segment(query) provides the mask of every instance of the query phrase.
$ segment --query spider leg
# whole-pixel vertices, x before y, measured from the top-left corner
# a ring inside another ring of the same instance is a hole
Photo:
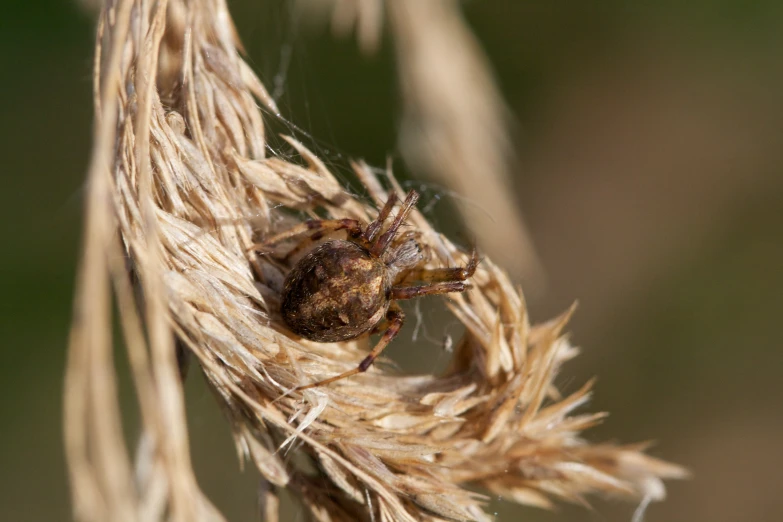
[[[370,330],[370,334],[373,335],[383,332],[387,331],[391,325],[390,312],[393,310],[399,314],[403,314],[402,310],[395,302],[391,302],[389,310],[384,318]]]
[[[289,251],[285,255],[282,259],[283,263],[287,263],[295,256],[299,253],[308,248],[315,242],[321,239],[325,235],[324,231],[319,231],[301,240]]]
[[[370,353],[361,361],[357,367],[336,376],[308,385],[298,387],[293,391],[298,391],[327,385],[339,380],[364,372],[372,365],[374,361],[396,336],[399,332],[404,321],[404,314],[400,308],[396,305],[392,303],[386,315],[386,319],[388,322],[388,327],[379,341]]]
[[[386,202],[380,211],[378,217],[367,226],[363,234],[364,240],[369,243],[373,242],[380,231],[385,221],[388,217],[392,209],[398,198],[396,192],[391,192]]]
[[[403,300],[410,299],[427,295],[445,294],[447,293],[462,292],[470,288],[469,284],[462,281],[448,281],[416,286],[407,286],[393,287],[390,298],[397,300]]]
[[[403,204],[389,228],[374,241],[371,246],[370,251],[373,256],[378,257],[388,248],[402,224],[415,205],[419,198],[419,194],[412,189],[407,195]]]
[[[430,269],[414,269],[407,272],[401,280],[401,282],[412,282],[416,281],[428,283],[455,281],[463,281],[469,278],[474,274],[479,262],[477,249],[473,249],[470,260],[466,266],[462,267],[453,267]]]
[[[257,250],[261,250],[281,242],[309,232],[315,231],[315,239],[321,238],[318,234],[322,235],[331,231],[348,230],[351,237],[357,237],[361,235],[362,231],[360,223],[354,219],[331,219],[329,220],[309,220],[294,226],[289,229],[268,238],[262,242],[254,244],[251,248]]]

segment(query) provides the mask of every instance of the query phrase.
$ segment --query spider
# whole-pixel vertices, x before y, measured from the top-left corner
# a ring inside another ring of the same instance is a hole
[[[412,190],[407,195],[400,209],[387,229],[383,228],[397,200],[396,194],[392,193],[380,211],[378,217],[363,228],[359,221],[352,219],[308,220],[268,239],[261,245],[265,247],[311,232],[310,236],[288,253],[287,258],[330,232],[346,230],[349,238],[329,240],[314,248],[295,264],[285,279],[281,302],[281,312],[284,322],[295,334],[315,342],[337,342],[353,339],[367,333],[385,332],[369,354],[354,369],[314,383],[297,387],[295,391],[323,386],[366,371],[400,331],[404,321],[404,314],[396,301],[428,295],[461,292],[470,287],[465,281],[473,275],[479,262],[475,248],[466,266],[430,269],[420,268],[424,258],[421,247],[411,233],[398,236],[399,229],[417,202],[419,194]]]

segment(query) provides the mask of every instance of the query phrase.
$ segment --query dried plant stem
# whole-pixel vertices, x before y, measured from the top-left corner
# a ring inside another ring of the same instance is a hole
[[[87,181],[88,190],[86,200],[83,255],[78,278],[64,395],[66,453],[68,461],[76,517],[80,519],[107,519],[111,512],[117,520],[135,520],[136,508],[130,480],[130,464],[124,448],[116,399],[116,387],[111,355],[110,308],[107,262],[113,228],[110,218],[113,212],[110,206],[109,175],[118,117],[116,100],[121,80],[119,72],[122,44],[125,39],[132,2],[124,2],[115,13],[120,30],[105,36],[102,23],[98,34],[113,39],[113,51],[108,56],[108,70],[114,72],[103,77],[96,73],[95,89],[106,103],[96,103],[96,120],[93,139],[94,144]],[[96,64],[102,57],[102,47],[99,41],[96,48]]]

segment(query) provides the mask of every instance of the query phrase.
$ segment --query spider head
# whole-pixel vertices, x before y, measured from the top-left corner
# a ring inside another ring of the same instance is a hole
[[[393,246],[384,253],[383,260],[387,268],[388,280],[392,281],[396,280],[399,275],[421,264],[425,261],[425,255],[420,244],[417,240],[417,233],[409,232],[403,235],[395,242]]]

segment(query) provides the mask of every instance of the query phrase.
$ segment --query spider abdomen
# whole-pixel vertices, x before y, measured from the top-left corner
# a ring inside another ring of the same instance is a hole
[[[384,316],[389,307],[389,283],[386,279],[386,267],[381,260],[373,256],[363,247],[350,241],[332,240],[324,243],[316,248],[299,261],[286,278],[282,297],[281,310],[284,321],[293,332],[305,338],[319,342],[334,342],[352,339],[371,330]]]

